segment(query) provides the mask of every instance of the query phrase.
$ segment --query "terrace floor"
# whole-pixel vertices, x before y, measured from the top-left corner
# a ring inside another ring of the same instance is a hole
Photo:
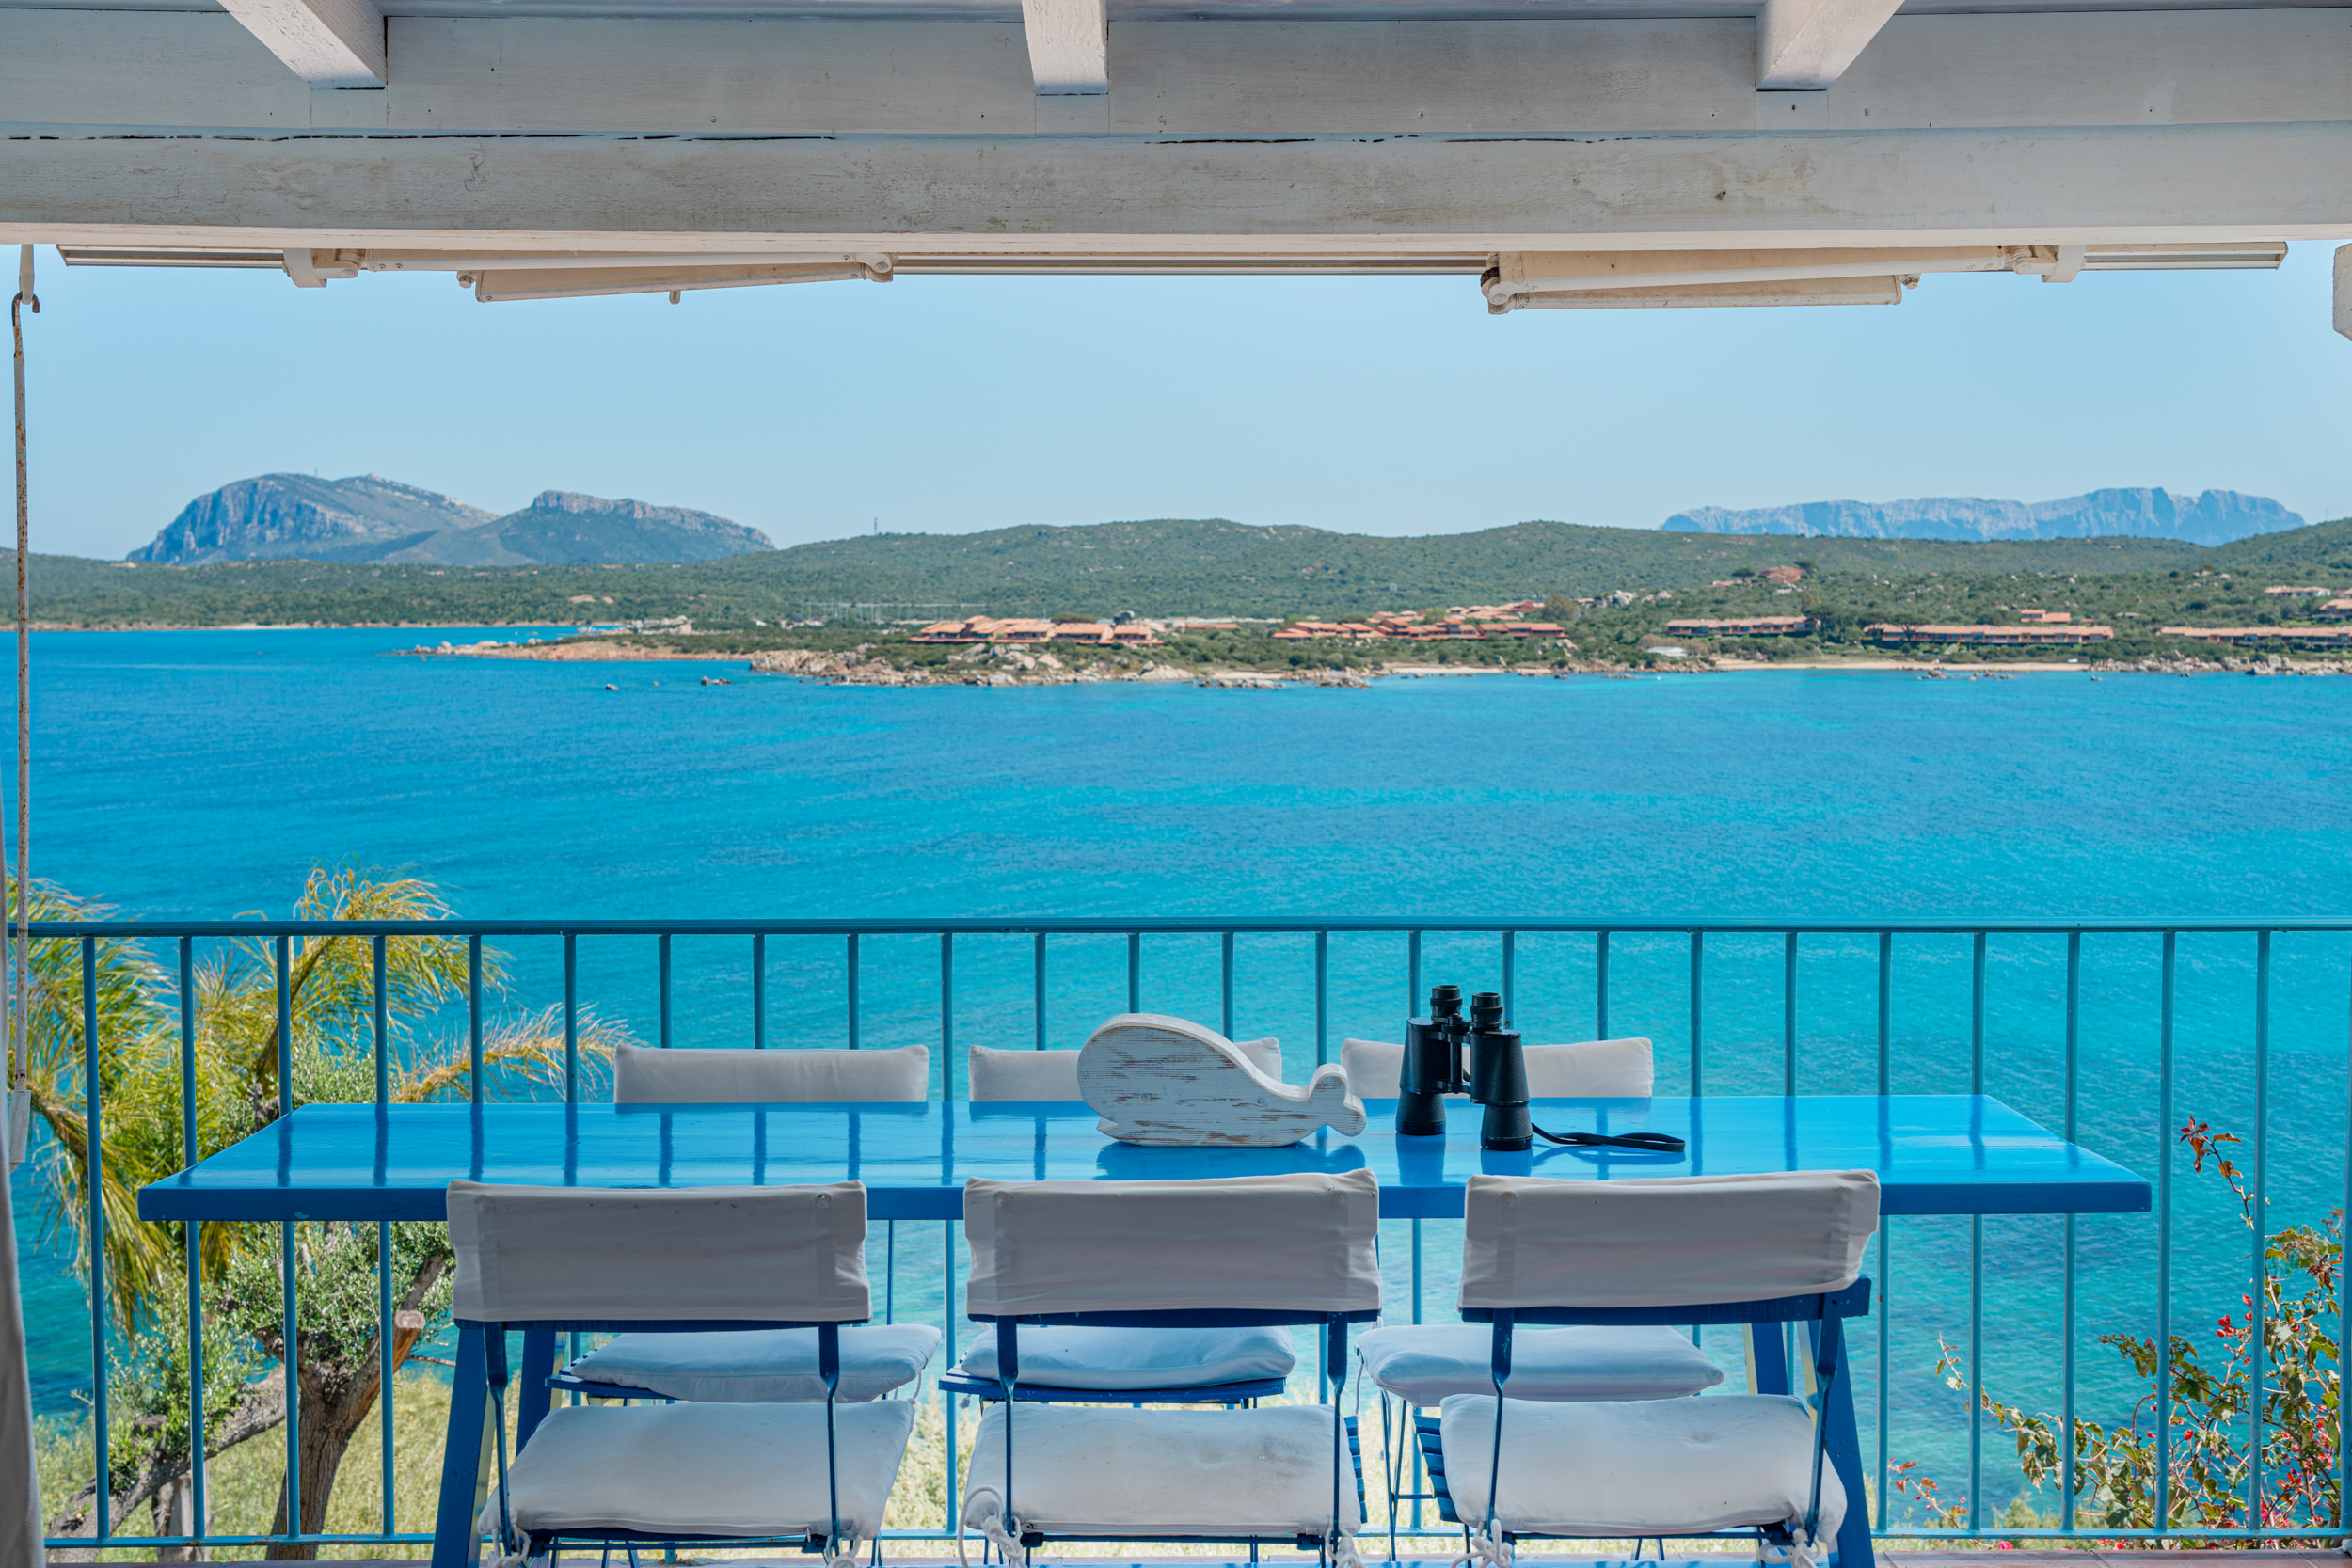
[[[1997,1554],[2003,1568],[2099,1568],[2111,1562],[2115,1568],[2345,1568],[2348,1553],[2315,1547],[2306,1551],[2187,1550],[2008,1549],[1991,1545],[1972,1551],[1880,1551],[1874,1555],[1881,1568],[1985,1568],[1985,1558]],[[1033,1560],[1057,1568],[1211,1568],[1216,1560],[1195,1556],[1093,1558],[1041,1555]],[[1667,1563],[1725,1568],[1756,1561],[1748,1553],[1710,1553],[1666,1559]],[[809,1568],[806,1557],[723,1558],[728,1568]],[[957,1558],[890,1554],[889,1568],[957,1568]],[[343,1568],[430,1568],[424,1560],[348,1560]],[[1524,1563],[1590,1563],[1597,1560],[1574,1555],[1527,1552],[1518,1558]],[[1403,1564],[1438,1565],[1455,1560],[1456,1553],[1400,1553]],[[1261,1560],[1277,1568],[1316,1561],[1311,1555],[1265,1557]],[[207,1568],[279,1568],[275,1563],[215,1561]],[[108,1568],[149,1568],[145,1563],[111,1563]],[[1376,1568],[1388,1560],[1366,1557],[1367,1568]],[[681,1554],[680,1563],[706,1560]],[[155,1568],[183,1568],[178,1564],[157,1564]]]

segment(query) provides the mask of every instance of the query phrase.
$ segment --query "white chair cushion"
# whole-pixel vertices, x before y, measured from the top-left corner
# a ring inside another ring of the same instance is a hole
[[[666,1398],[705,1402],[747,1403],[822,1402],[826,1395],[818,1369],[818,1335],[815,1329],[623,1334],[575,1360],[566,1370],[584,1381],[643,1388]],[[943,1338],[939,1328],[917,1324],[846,1326],[840,1332],[842,1364],[838,1398],[859,1402],[876,1399],[916,1379],[936,1353]]]
[[[668,1404],[560,1407],[551,1411],[510,1467],[509,1508],[517,1528],[541,1531],[606,1529],[722,1536],[802,1536],[825,1530],[829,1518],[824,1406],[803,1404]],[[877,1533],[916,1417],[914,1402],[882,1401],[835,1408],[840,1519],[845,1529],[865,1539]]]
[[[1015,1418],[1012,1513],[1022,1526],[1056,1534],[1116,1534],[1124,1539],[1167,1539],[1199,1535],[1323,1533],[1330,1522],[1333,1497],[1335,1411],[1326,1406],[1274,1406],[1243,1410],[1137,1410],[1121,1406],[1024,1405]],[[961,1513],[967,1528],[1003,1512],[1005,1404],[991,1405],[979,1424]],[[1343,1449],[1339,1456],[1341,1533],[1352,1534],[1361,1523],[1354,1476]]]
[[[1664,1326],[1574,1326],[1515,1331],[1512,1370],[1505,1390],[1511,1399],[1544,1402],[1650,1400],[1686,1397],[1721,1384],[1724,1375],[1683,1333]],[[1387,1326],[1367,1331],[1358,1340],[1358,1352],[1368,1375],[1382,1388],[1418,1406],[1437,1406],[1450,1396],[1490,1393],[1491,1329],[1483,1323]]]
[[[1022,1327],[1019,1331],[1019,1378],[1024,1384],[1090,1390],[1184,1387],[1289,1376],[1296,1361],[1288,1330],[1266,1327],[1217,1328],[1129,1328],[1070,1326]],[[969,1376],[992,1381],[997,1377],[995,1329],[990,1324],[966,1347],[958,1369]]]
[[[1648,1037],[1630,1037],[1524,1046],[1530,1094],[1534,1098],[1649,1098],[1654,1090],[1653,1047]],[[1343,1043],[1342,1063],[1353,1093],[1360,1097],[1390,1098],[1398,1094],[1403,1045],[1349,1038]]]
[[[928,1099],[929,1052],[919,1044],[890,1050],[803,1049],[663,1049],[622,1044],[615,1047],[615,1103],[916,1102]]]
[[[1695,1399],[1627,1402],[1549,1403],[1509,1399],[1502,1434],[1501,1523],[1507,1529],[1608,1536],[1675,1534],[1776,1524],[1802,1525],[1810,1497],[1814,1431],[1811,1413],[1801,1400],[1784,1396],[1722,1395]],[[1494,1398],[1458,1395],[1443,1401],[1440,1417],[1446,1479],[1458,1517],[1474,1525],[1486,1518]],[[1847,1501],[1833,1466],[1823,1465],[1819,1537],[1835,1540]]]
[[[1077,1076],[1077,1050],[1002,1050],[974,1045],[968,1054],[968,1096],[971,1102],[1030,1101],[1082,1101]],[[1279,1081],[1283,1070],[1279,1039],[1271,1037],[1233,1043],[1252,1064]]]

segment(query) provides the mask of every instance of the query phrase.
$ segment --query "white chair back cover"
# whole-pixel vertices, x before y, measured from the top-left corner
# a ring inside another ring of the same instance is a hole
[[[929,1052],[921,1044],[888,1050],[799,1049],[661,1049],[621,1044],[616,1049],[614,1103],[920,1102],[929,1097]]]
[[[456,1180],[447,1190],[448,1227],[457,1260],[452,1313],[471,1322],[662,1321],[859,1322],[871,1316],[863,1248],[866,1228],[866,1190],[857,1181],[804,1186],[673,1189],[618,1189],[488,1185]]]
[[[973,1102],[1015,1101],[1082,1101],[1076,1064],[1079,1052],[1073,1050],[1002,1050],[974,1045],[969,1052],[969,1100]],[[1279,1039],[1268,1037],[1256,1040],[1232,1042],[1253,1065],[1279,1081],[1283,1076]]]
[[[1801,1171],[1797,1172],[1596,1181],[1480,1175],[1468,1180],[1464,1261],[1459,1301],[1464,1308],[1674,1306],[1752,1301],[1844,1289],[1858,1277],[1867,1243],[1878,1227],[1881,1190],[1870,1171]]]
[[[982,1317],[1098,1311],[1251,1309],[1325,1313],[1377,1310],[1381,1296],[1375,1255],[1378,1189],[1370,1170],[1192,1180],[967,1182],[963,1215],[971,1259],[966,1309]]]
[[[1533,1098],[1648,1098],[1654,1093],[1652,1041],[1643,1037],[1627,1037],[1524,1047],[1530,1093]],[[1391,1098],[1397,1094],[1403,1056],[1403,1045],[1349,1038],[1343,1044],[1342,1062],[1352,1092],[1359,1097]]]

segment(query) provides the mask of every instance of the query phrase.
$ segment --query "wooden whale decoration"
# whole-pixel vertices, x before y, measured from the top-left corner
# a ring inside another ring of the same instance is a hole
[[[1367,1115],[1338,1065],[1321,1065],[1305,1086],[1289,1085],[1253,1065],[1238,1047],[1212,1030],[1175,1017],[1130,1012],[1110,1019],[1090,1035],[1077,1059],[1081,1097],[1101,1117],[1100,1131],[1124,1142],[1148,1145],[1274,1147],[1295,1143],[1326,1125],[1348,1136],[1364,1131]]]

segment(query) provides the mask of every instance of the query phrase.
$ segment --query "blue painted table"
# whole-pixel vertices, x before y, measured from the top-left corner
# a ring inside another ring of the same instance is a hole
[[[957,1220],[967,1180],[1190,1178],[1370,1167],[1379,1180],[1384,1218],[1459,1218],[1470,1174],[1536,1174],[1576,1180],[1833,1168],[1876,1170],[1885,1214],[2141,1212],[2151,1206],[2148,1181],[2053,1134],[1995,1100],[1978,1095],[1541,1101],[1534,1116],[1549,1131],[1664,1132],[1686,1138],[1684,1154],[1549,1147],[1532,1154],[1486,1154],[1478,1149],[1476,1108],[1455,1101],[1445,1138],[1397,1138],[1390,1130],[1393,1101],[1367,1101],[1372,1125],[1353,1139],[1327,1132],[1285,1148],[1140,1148],[1106,1140],[1083,1104],[979,1104],[698,1106],[525,1105],[306,1106],[196,1166],[140,1191],[139,1214],[147,1220],[440,1220],[450,1180],[581,1186],[746,1185],[862,1180],[873,1220]],[[433,1568],[463,1568],[479,1558],[488,1398],[482,1330],[459,1335]],[[1842,1568],[1870,1568],[1872,1560],[1850,1377],[1840,1377],[1826,1413],[1829,1449],[1852,1502],[1836,1547]],[[1790,1376],[1778,1334],[1753,1338],[1756,1388],[1787,1393]],[[526,1438],[548,1408],[544,1379],[533,1373],[518,1389],[517,1431]],[[544,1370],[553,1364],[553,1335],[526,1335],[521,1366]]]
[[[1545,1147],[1530,1156],[1481,1153],[1475,1107],[1456,1105],[1445,1138],[1400,1139],[1389,1131],[1394,1101],[1367,1101],[1372,1125],[1353,1139],[1328,1132],[1285,1148],[1144,1148],[1106,1140],[1084,1105],[930,1103],[898,1106],[310,1105],[185,1171],[141,1190],[138,1212],[146,1220],[442,1219],[449,1180],[602,1186],[778,1184],[859,1179],[869,1187],[869,1215],[878,1220],[959,1219],[964,1180],[1184,1178],[1370,1167],[1379,1180],[1385,1218],[1459,1218],[1466,1178],[1480,1171],[1581,1179],[1830,1168],[1876,1170],[1887,1214],[2146,1212],[2151,1195],[2147,1180],[2055,1135],[1992,1098],[1969,1096],[1905,1096],[1538,1101],[1535,1119],[1551,1131],[1656,1131],[1687,1138],[1684,1155]]]

